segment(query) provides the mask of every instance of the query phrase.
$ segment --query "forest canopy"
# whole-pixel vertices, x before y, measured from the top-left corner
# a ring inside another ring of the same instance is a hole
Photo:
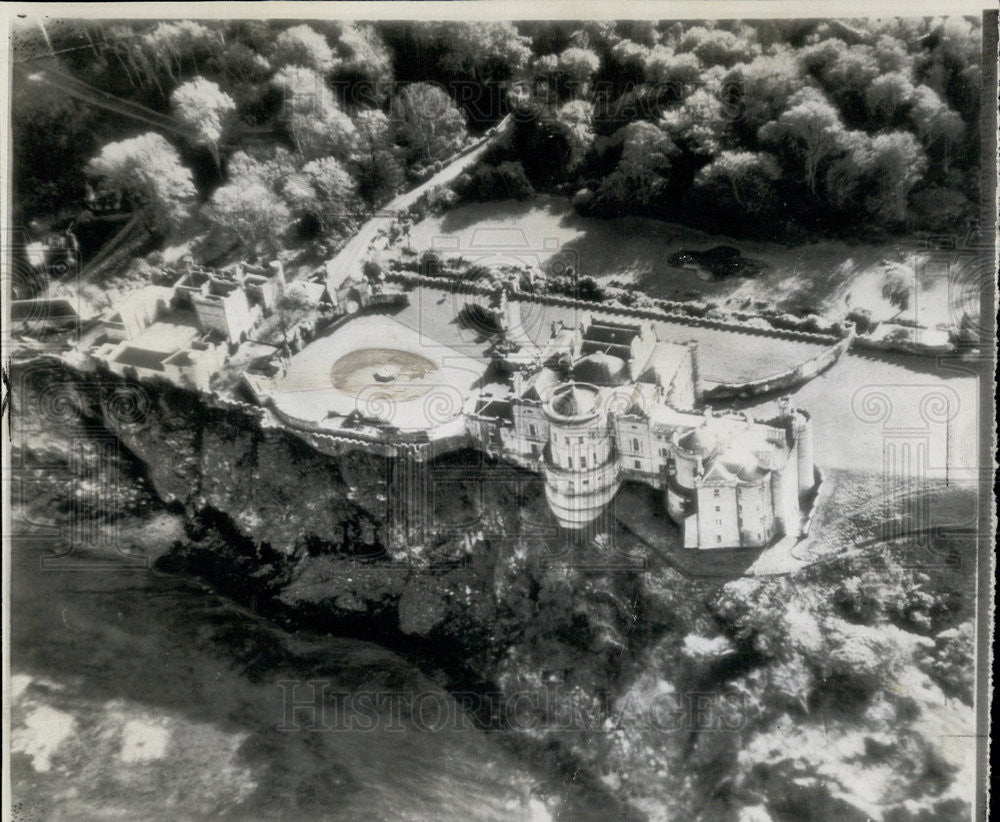
[[[166,231],[185,215],[197,214],[226,226],[271,224],[268,234],[304,217],[332,233],[348,232],[362,210],[378,208],[512,112],[516,128],[506,144],[492,147],[483,163],[503,171],[480,170],[457,186],[476,199],[551,190],[574,194],[578,209],[598,217],[637,213],[744,235],[786,236],[804,232],[958,230],[978,213],[982,26],[970,17],[843,21],[795,20],[692,22],[361,23],[272,21],[52,22],[24,29],[16,35],[13,116],[15,202],[24,221],[78,208],[87,186],[125,186],[136,203],[148,205]],[[41,95],[31,77],[39,71],[123,102],[120,116],[47,88]],[[232,222],[252,183],[254,214]],[[280,156],[282,171],[276,178],[265,171]],[[156,114],[144,125],[129,109]]]

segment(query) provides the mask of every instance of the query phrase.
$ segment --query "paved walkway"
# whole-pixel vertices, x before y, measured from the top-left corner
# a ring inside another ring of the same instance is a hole
[[[326,265],[328,286],[335,288],[349,276],[360,274],[361,266],[370,245],[380,230],[388,229],[398,213],[406,210],[424,194],[439,186],[447,185],[476,162],[495,140],[507,134],[514,124],[508,115],[497,127],[495,134],[470,151],[459,156],[442,170],[420,185],[396,197],[384,206],[364,224],[345,246]]]

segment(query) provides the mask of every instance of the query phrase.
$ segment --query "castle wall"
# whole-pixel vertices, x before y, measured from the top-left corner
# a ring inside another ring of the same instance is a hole
[[[677,370],[667,391],[667,402],[673,407],[679,409],[691,409],[696,406],[695,375],[692,350],[689,345],[682,363]]]
[[[666,456],[661,456],[651,434],[648,421],[642,418],[624,417],[615,417],[613,424],[618,458],[623,468],[628,471],[652,475],[658,475],[666,464]]]
[[[743,547],[761,547],[767,544],[773,535],[774,521],[770,482],[766,479],[757,484],[737,487],[740,545]]]
[[[125,339],[131,340],[138,336],[150,325],[155,321],[160,311],[166,309],[168,301],[171,295],[171,289],[159,286],[147,286],[131,293],[119,304],[117,312],[120,317]]]
[[[776,533],[783,535],[797,535],[799,531],[799,515],[797,469],[794,453],[782,468],[771,472],[771,490],[773,501],[774,518]]]
[[[512,437],[510,441],[512,449],[520,456],[537,458],[541,456],[549,440],[549,422],[540,405],[521,403],[514,403],[512,408],[513,422]]]
[[[813,487],[815,482],[813,452],[813,439],[812,422],[804,412],[798,411],[795,416],[794,428],[796,440],[798,484],[798,492],[800,496],[806,495]]]
[[[697,489],[696,495],[697,505],[698,547],[704,549],[740,547],[739,510],[736,487],[718,486],[704,486]]]

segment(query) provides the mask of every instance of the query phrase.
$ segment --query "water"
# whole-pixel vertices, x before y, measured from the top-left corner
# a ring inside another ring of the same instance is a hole
[[[64,570],[42,569],[40,560],[53,552],[52,541],[16,536],[12,541],[12,603],[11,662],[13,707],[12,772],[15,819],[93,820],[361,820],[501,820],[550,818],[538,794],[538,780],[494,735],[454,722],[439,722],[439,706],[457,704],[412,666],[378,645],[355,640],[285,632],[193,581],[127,565],[120,559],[104,570],[88,570],[95,558],[79,551],[68,556]],[[300,683],[294,697],[302,701],[322,688],[356,698],[365,693],[427,694],[424,730],[404,710],[390,726],[390,706],[380,708],[374,731],[343,730],[342,716],[328,707],[308,730],[309,712],[289,718],[284,698],[293,682]],[[163,531],[177,526],[161,513],[157,522],[139,523],[136,539],[167,544]],[[588,818],[580,803],[550,795],[543,801],[562,808],[552,818]],[[536,794],[525,811],[523,799],[529,789]]]

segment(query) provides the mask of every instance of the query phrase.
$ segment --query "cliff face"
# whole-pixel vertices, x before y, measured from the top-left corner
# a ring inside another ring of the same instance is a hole
[[[25,399],[21,412],[38,417],[52,438],[110,431],[145,465],[147,481],[160,499],[184,508],[190,532],[162,561],[163,567],[200,574],[228,592],[318,629],[355,632],[424,654],[449,672],[458,688],[470,683],[490,688],[492,711],[477,703],[482,721],[513,730],[580,766],[613,795],[650,819],[954,819],[965,804],[957,789],[963,766],[934,728],[972,726],[968,677],[972,596],[963,566],[917,578],[904,545],[777,579],[696,580],[684,576],[616,525],[608,537],[573,544],[552,527],[540,478],[461,452],[426,466],[359,453],[326,457],[284,431],[261,427],[251,411],[208,409],[196,397],[172,389],[143,387],[53,367],[49,362],[17,377]],[[872,486],[840,484],[863,500],[875,492]],[[851,535],[860,542],[871,523],[850,522]]]

